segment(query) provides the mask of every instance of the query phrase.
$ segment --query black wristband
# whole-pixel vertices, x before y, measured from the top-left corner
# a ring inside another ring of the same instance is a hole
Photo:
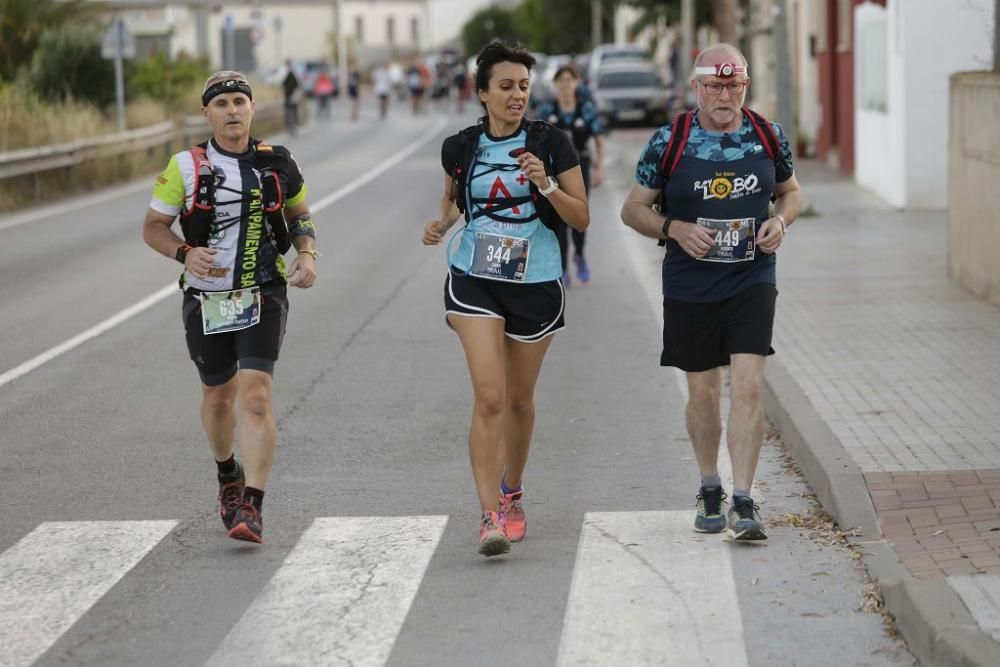
[[[183,244],[176,249],[175,256],[176,260],[183,265],[186,263],[186,257],[188,252],[191,248],[191,246],[187,244]]]
[[[662,225],[661,230],[661,234],[665,239],[669,239],[669,228],[674,219],[673,217],[667,216]]]

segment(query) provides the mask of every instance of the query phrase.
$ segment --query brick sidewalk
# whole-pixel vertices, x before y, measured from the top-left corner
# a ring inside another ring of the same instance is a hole
[[[806,163],[799,167],[799,179],[819,216],[802,218],[792,230],[779,263],[779,302],[774,346],[784,363],[865,476],[884,534],[912,574],[920,578],[983,573],[1000,574],[1000,381],[1000,308],[979,300],[947,279],[947,215],[940,211],[897,211],[851,182],[818,165]]]
[[[912,574],[919,578],[979,573],[1000,574],[1000,509],[996,506],[1000,498],[1000,467],[975,471],[898,473],[888,472],[865,473],[865,478],[885,535]]]

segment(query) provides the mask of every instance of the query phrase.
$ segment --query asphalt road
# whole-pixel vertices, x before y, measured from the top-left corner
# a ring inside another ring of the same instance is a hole
[[[443,114],[412,118],[397,107],[386,124],[367,113],[358,124],[316,125],[288,142],[304,171],[314,204],[335,196],[316,216],[322,255],[316,287],[292,293],[288,331],[275,379],[279,450],[265,505],[265,546],[254,547],[228,540],[216,514],[214,468],[198,419],[199,385],[184,345],[178,291],[33,369],[23,365],[140,302],[177,279],[178,266],[148,249],[139,236],[150,188],[133,184],[79,203],[0,219],[0,374],[21,369],[0,382],[0,647],[0,665],[388,664],[905,665],[913,661],[876,614],[859,612],[865,581],[849,551],[787,524],[812,512],[805,482],[783,462],[780,442],[765,446],[757,494],[764,519],[793,518],[770,528],[768,542],[748,547],[691,531],[698,475],[683,426],[681,385],[658,364],[657,248],[623,228],[617,214],[635,158],[612,139],[608,183],[593,192],[588,246],[594,281],[568,289],[567,330],[557,335],[539,381],[537,428],[525,483],[528,538],[505,557],[487,560],[476,554],[478,510],[465,449],[471,399],[461,347],[443,321],[444,250],[420,246],[421,225],[435,215],[441,186],[440,141],[468,120]]]

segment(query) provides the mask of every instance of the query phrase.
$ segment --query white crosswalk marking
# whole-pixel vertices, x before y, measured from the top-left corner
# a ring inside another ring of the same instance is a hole
[[[721,665],[732,667],[748,664],[729,553],[730,546],[719,536],[702,537],[692,533],[690,512],[606,512],[585,514],[557,663],[561,665]]]
[[[415,516],[317,518],[261,593],[207,663],[212,666],[233,665],[384,665],[448,520],[446,516]]]
[[[43,653],[175,527],[176,521],[117,521],[113,522],[55,522],[43,523],[0,556],[0,650],[0,665],[11,667],[29,665]]]

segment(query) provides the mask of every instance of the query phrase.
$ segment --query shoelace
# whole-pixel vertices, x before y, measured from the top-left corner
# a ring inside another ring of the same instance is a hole
[[[235,482],[224,485],[221,491],[221,504],[228,509],[238,509],[242,500],[242,493],[237,484]]]
[[[734,508],[741,519],[754,519],[755,513],[759,518],[759,505],[751,501],[749,502],[743,502],[734,504]]]
[[[709,515],[720,514],[721,505],[722,501],[728,498],[726,493],[720,491],[717,497],[710,497],[701,492],[697,495],[696,499],[704,502],[705,506],[705,513]]]
[[[517,516],[523,513],[521,502],[518,498],[509,502],[504,509],[503,514],[508,515],[512,515]]]

